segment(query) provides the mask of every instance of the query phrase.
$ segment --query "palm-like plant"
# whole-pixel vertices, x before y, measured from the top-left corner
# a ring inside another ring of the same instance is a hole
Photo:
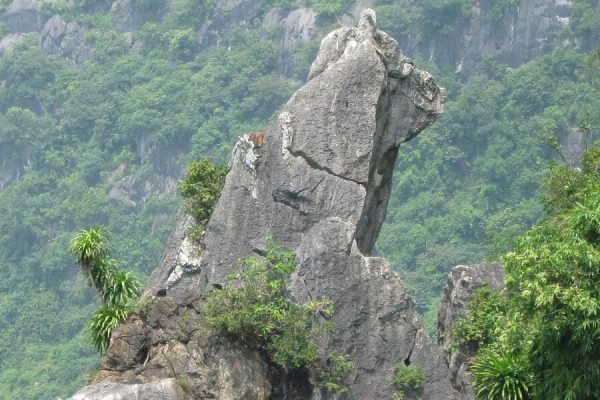
[[[531,387],[532,377],[530,372],[527,368],[527,364],[519,358],[507,353],[490,349],[483,349],[476,357],[470,367],[474,380],[473,384],[477,392],[477,398],[488,400],[525,400],[529,398],[529,388]]]
[[[107,348],[113,330],[130,314],[130,302],[137,297],[139,286],[138,281],[132,273],[121,270],[115,260],[108,258],[111,252],[108,239],[108,235],[103,227],[99,226],[79,232],[70,243],[69,251],[88,278],[88,282],[96,291],[103,304],[94,315],[88,325],[88,331],[93,347],[100,352],[104,352]]]
[[[88,334],[93,346],[98,352],[103,353],[106,351],[113,331],[118,325],[122,321],[128,317],[130,312],[129,309],[117,306],[113,306],[103,305],[95,312],[88,325]]]
[[[103,289],[103,285],[99,281],[103,276],[102,271],[94,271],[95,267],[98,262],[103,260],[110,255],[111,251],[108,241],[108,237],[103,226],[97,226],[89,229],[80,231],[70,242],[69,251],[83,271],[88,277],[88,282],[96,291],[101,299],[104,300]]]

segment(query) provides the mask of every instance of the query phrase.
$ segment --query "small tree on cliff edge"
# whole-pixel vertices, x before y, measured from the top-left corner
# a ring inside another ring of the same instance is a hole
[[[87,277],[88,282],[98,295],[101,301],[102,305],[93,316],[88,325],[88,332],[94,348],[100,352],[104,352],[108,346],[112,331],[130,314],[130,303],[137,298],[139,287],[138,281],[131,272],[126,272],[117,267],[117,262],[109,257],[111,251],[107,233],[103,227],[99,226],[79,232],[72,240],[68,250]]]

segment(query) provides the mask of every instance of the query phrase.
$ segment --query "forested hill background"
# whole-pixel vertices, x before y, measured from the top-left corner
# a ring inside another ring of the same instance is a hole
[[[404,52],[432,71],[450,95],[443,120],[401,149],[387,219],[375,251],[390,260],[417,300],[425,322],[432,329],[445,275],[453,265],[489,259],[511,247],[514,236],[525,231],[539,216],[538,185],[552,159],[577,165],[578,155],[597,136],[600,113],[600,82],[592,65],[600,34],[600,0],[384,0],[351,2],[347,0],[114,0],[0,0],[0,289],[0,399],[62,399],[82,385],[99,360],[85,337],[84,327],[98,302],[67,253],[68,241],[78,230],[102,223],[111,231],[115,253],[125,267],[146,278],[157,263],[178,206],[177,185],[188,161],[205,157],[225,164],[237,135],[262,129],[290,94],[304,81],[321,37],[339,24],[352,24],[364,6],[375,7],[380,28],[397,37]]]

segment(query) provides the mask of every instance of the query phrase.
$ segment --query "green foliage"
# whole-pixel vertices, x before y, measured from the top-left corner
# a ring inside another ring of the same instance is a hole
[[[572,25],[576,32],[583,40],[583,44],[587,46],[592,45],[596,46],[598,44],[593,41],[594,35],[597,35],[598,30],[600,27],[600,11],[592,0],[574,0],[571,15]]]
[[[577,127],[585,120],[591,121],[586,140],[593,141],[599,134],[594,117],[600,107],[599,86],[584,67],[587,57],[567,50],[560,50],[539,58],[511,71],[492,77],[482,75],[473,77],[450,96],[442,119],[412,141],[404,145],[399,153],[386,220],[376,244],[376,254],[386,257],[398,271],[416,300],[419,313],[435,317],[437,304],[433,301],[441,293],[448,272],[454,265],[477,263],[486,258],[493,260],[515,247],[516,238],[527,230],[543,212],[539,200],[539,181],[549,173],[547,160],[557,156],[556,150],[548,145],[550,136],[559,143],[570,128]],[[435,332],[435,318],[428,318],[428,331]],[[439,70],[443,80],[456,84]],[[592,118],[586,118],[587,110]]]
[[[394,400],[403,400],[407,392],[420,390],[426,379],[424,372],[418,367],[407,366],[403,364],[397,364],[394,369],[394,373],[391,382],[397,390],[393,395]]]
[[[107,258],[111,252],[107,235],[103,227],[94,227],[78,233],[72,240],[69,247],[69,251],[86,274],[90,285],[96,290],[102,302],[102,306],[98,309],[88,324],[87,331],[94,349],[101,353],[105,352],[108,346],[112,332],[120,322],[127,318],[129,314],[130,303],[137,298],[139,287],[137,280],[131,273],[120,270],[116,265],[116,261]]]
[[[104,353],[108,346],[112,332],[116,329],[120,322],[126,319],[129,315],[129,310],[128,310],[122,306],[103,305],[95,312],[88,325],[88,334],[91,340],[93,348],[100,353]]]
[[[324,333],[333,331],[336,327],[330,320],[333,310],[330,302],[325,300],[317,300],[301,305],[292,304],[285,297],[285,279],[290,276],[296,267],[295,254],[274,243],[267,239],[267,252],[263,260],[251,257],[242,261],[244,267],[239,273],[230,275],[224,288],[212,290],[207,297],[203,312],[207,325],[217,332],[233,335],[251,343],[256,344],[267,352],[274,363],[287,370],[313,366],[319,360],[318,341]],[[346,375],[355,366],[348,355],[329,355],[326,367],[320,374],[320,385],[337,396],[348,391],[341,381]]]
[[[446,34],[453,32],[470,12],[472,0],[424,0],[419,2],[423,8],[423,21],[427,21],[428,26],[424,32],[425,38],[435,32]]]
[[[0,0],[0,13],[3,13],[7,9],[11,2],[11,0]]]
[[[375,7],[378,19],[378,27],[398,39],[415,36],[419,42],[427,42],[436,34],[450,35],[459,31],[470,14],[472,5],[472,0],[425,0],[421,1],[409,0],[402,0],[396,1],[384,0],[379,2]]]
[[[85,269],[89,269],[92,268],[95,262],[103,260],[110,254],[111,250],[109,244],[109,240],[104,227],[99,226],[80,231],[72,240],[69,247],[69,252],[80,266]],[[93,280],[90,284],[95,284]]]
[[[97,306],[93,291],[88,289],[84,275],[75,274],[67,249],[79,227],[101,224],[113,233],[112,254],[142,278],[155,269],[173,223],[178,201],[172,189],[172,182],[181,178],[187,160],[207,157],[225,164],[237,135],[262,128],[275,111],[290,95],[295,84],[278,76],[281,69],[274,44],[263,40],[258,34],[249,33],[244,37],[224,38],[224,47],[206,48],[189,56],[177,54],[180,42],[169,48],[170,32],[200,27],[215,5],[204,1],[174,1],[164,18],[133,34],[134,47],[115,29],[110,13],[104,13],[96,1],[54,2],[65,10],[65,19],[79,22],[86,30],[86,39],[95,44],[97,59],[75,68],[69,61],[39,51],[39,36],[29,36],[0,58],[0,155],[0,363],[0,398],[47,399],[66,398],[84,383],[84,373],[99,362],[99,356],[86,347],[86,322]],[[155,6],[135,4],[145,10]]]
[[[201,238],[201,233],[208,222],[221,193],[227,172],[227,168],[216,166],[207,160],[203,160],[190,163],[185,177],[179,187],[179,192],[182,197],[187,200],[186,205],[186,211],[193,216],[196,222],[195,232],[200,233],[200,235],[192,235],[197,239]]]
[[[351,372],[355,365],[349,355],[345,354],[343,355],[330,355],[327,360],[327,368],[321,373],[320,377],[319,386],[325,389],[336,397],[348,392],[348,388],[343,384],[343,380],[349,372]]]
[[[600,178],[596,169],[600,159],[598,150],[592,149],[585,154],[582,169],[578,171],[564,165],[555,165],[543,188],[547,215],[518,240],[516,248],[502,259],[506,268],[506,295],[508,299],[503,307],[489,309],[488,320],[494,335],[488,335],[472,363],[471,368],[479,398],[587,399],[597,398],[600,391],[600,344],[598,340],[600,329],[600,257],[598,250],[600,243]],[[477,319],[487,320],[473,305],[468,320],[477,323]]]
[[[328,321],[317,323],[317,315],[329,317],[332,311],[330,303],[326,301],[315,301],[299,306],[287,301],[284,296],[285,280],[295,268],[296,264],[293,253],[282,249],[279,245],[268,242],[268,251],[264,259],[250,258],[243,261],[244,268],[240,273],[229,276],[225,289],[212,291],[207,298],[203,313],[209,326],[218,332],[230,334],[254,341],[267,350],[274,362],[284,368],[293,369],[309,365],[318,360],[317,347],[317,340],[325,332],[333,329],[332,323]],[[239,281],[241,288],[236,288],[235,283]]]
[[[569,167],[556,167],[549,181],[552,185],[549,198],[549,216],[540,222],[519,240],[516,249],[504,258],[507,272],[506,282],[509,293],[524,317],[539,322],[531,348],[530,359],[536,375],[535,397],[546,398],[586,399],[600,394],[600,346],[598,339],[600,328],[600,256],[597,249],[600,244],[600,180],[595,169],[589,167],[597,163],[597,150],[587,154],[583,170],[575,178],[565,170]]]
[[[318,21],[322,24],[332,20],[336,16],[341,14],[347,8],[350,3],[346,0],[311,0],[309,3],[317,14]]]
[[[498,353],[490,349],[487,349],[479,353],[477,357],[470,366],[470,371],[473,377],[473,385],[476,391],[477,398],[491,400],[521,400],[529,398],[530,389],[532,382],[531,372],[528,369],[527,361],[521,357],[515,357],[509,353]]]
[[[452,331],[453,347],[457,347],[460,343],[476,342],[479,346],[493,342],[496,338],[495,336],[501,316],[508,306],[502,295],[492,290],[486,284],[474,292],[469,302],[469,312],[466,316],[459,319],[453,326]]]

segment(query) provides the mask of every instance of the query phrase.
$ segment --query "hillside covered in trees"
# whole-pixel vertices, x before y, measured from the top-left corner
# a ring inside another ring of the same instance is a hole
[[[338,25],[353,23],[361,4],[331,0],[296,3],[285,1],[216,2],[191,0],[71,1],[37,1],[31,10],[21,1],[0,1],[0,167],[0,398],[57,399],[73,393],[100,362],[85,334],[85,325],[99,303],[68,254],[69,239],[82,228],[102,224],[112,233],[113,254],[144,282],[157,263],[178,208],[177,187],[188,161],[206,157],[218,164],[226,163],[237,135],[262,130],[289,95],[304,81],[322,36]],[[599,2],[575,0],[563,9],[548,0],[548,23],[536,27],[544,45],[510,49],[509,25],[541,15],[522,15],[525,1],[385,0],[375,3],[379,27],[398,38],[404,51],[432,72],[450,94],[443,119],[400,150],[387,217],[374,252],[389,259],[417,300],[424,322],[433,332],[437,307],[447,272],[455,265],[496,258],[514,247],[514,239],[531,227],[543,211],[538,186],[554,162],[578,167],[581,152],[598,137],[600,98],[597,45],[600,27]],[[497,40],[492,51],[483,46],[477,59],[460,46],[472,32],[480,32],[482,41]],[[459,44],[444,47],[442,37]]]

